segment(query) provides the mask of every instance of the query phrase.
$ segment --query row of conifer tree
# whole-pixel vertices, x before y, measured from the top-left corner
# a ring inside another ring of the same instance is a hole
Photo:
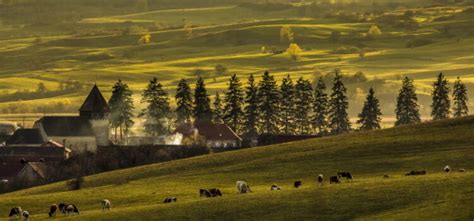
[[[244,87],[237,75],[232,75],[229,80],[227,90],[223,95],[216,92],[215,98],[212,103],[203,78],[198,78],[193,92],[186,79],[179,80],[175,96],[176,108],[171,110],[169,97],[162,85],[156,78],[152,79],[142,94],[141,102],[147,106],[137,116],[145,118],[144,129],[149,135],[161,135],[170,132],[172,126],[194,121],[212,121],[216,123],[224,123],[237,133],[246,136],[254,136],[261,134],[307,135],[312,134],[323,135],[344,133],[353,130],[347,111],[349,106],[346,88],[342,80],[342,75],[336,70],[330,94],[327,93],[326,84],[322,77],[318,79],[313,89],[312,82],[301,77],[294,82],[288,74],[279,85],[271,74],[267,71],[263,75],[261,80],[257,83],[253,75],[249,76]],[[433,84],[432,99],[432,118],[435,120],[468,115],[468,100],[466,87],[459,78],[455,81],[452,94],[453,104],[451,109],[449,82],[441,72]],[[119,80],[113,87],[113,91],[109,103],[112,112],[111,121],[111,126],[121,134],[128,133],[134,122],[134,109],[133,94],[126,83]],[[405,77],[398,95],[395,113],[396,117],[395,126],[417,123],[421,121],[417,96],[412,79]],[[362,110],[358,116],[357,129],[364,130],[381,129],[381,115],[380,104],[372,87],[368,93]]]

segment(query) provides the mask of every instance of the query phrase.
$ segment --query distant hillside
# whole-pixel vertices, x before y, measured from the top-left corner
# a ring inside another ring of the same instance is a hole
[[[474,178],[474,117],[467,117],[371,132],[356,133],[292,143],[216,154],[101,174],[85,178],[85,187],[78,191],[67,191],[64,182],[30,189],[1,196],[0,211],[5,215],[11,207],[19,205],[31,212],[34,220],[48,220],[46,213],[51,203],[66,202],[75,203],[81,210],[81,215],[71,219],[76,220],[174,220],[187,219],[274,220],[301,220],[305,219],[332,220],[472,220],[474,216],[473,194]],[[355,178],[337,185],[326,183],[321,187],[316,184],[316,177],[320,172],[327,178],[340,170],[352,172]],[[197,191],[201,188],[215,188],[223,190],[223,197],[210,199],[200,198]],[[234,185],[237,180],[244,180],[249,183],[254,193],[238,196]],[[113,206],[112,212],[106,214],[100,210],[99,201],[104,198],[111,199]],[[427,169],[427,175],[414,177],[403,175],[409,171]],[[162,200],[170,196],[178,197],[178,203],[163,204]],[[273,192],[269,190],[271,184],[281,185],[284,190]],[[302,189],[295,189],[291,186],[295,180],[303,181]],[[454,171],[448,175],[443,170],[444,165],[450,165]],[[466,172],[458,172],[458,168],[464,168]],[[384,179],[385,174],[391,177]]]

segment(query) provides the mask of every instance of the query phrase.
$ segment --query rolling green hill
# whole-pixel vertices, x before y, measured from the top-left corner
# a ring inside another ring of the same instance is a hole
[[[6,215],[11,207],[20,205],[31,212],[34,220],[48,220],[47,211],[51,203],[66,202],[74,203],[82,210],[81,215],[70,219],[75,220],[184,220],[188,219],[211,220],[371,220],[470,220],[474,218],[473,192],[474,180],[474,116],[369,132],[364,132],[222,153],[94,175],[86,178],[84,188],[78,191],[67,191],[64,182],[29,189],[0,196],[0,212]],[[340,170],[351,171],[355,177],[353,181],[345,181],[341,184],[330,184],[326,181],[322,186],[316,185],[316,176],[321,173],[327,178]],[[199,188],[221,188],[224,197],[208,199],[198,197]],[[238,179],[247,181],[254,192],[242,195],[236,194],[235,183]],[[112,212],[102,212],[99,203],[103,198],[111,199],[113,206]],[[408,171],[426,169],[427,176],[404,176]],[[171,204],[163,204],[162,199],[175,195],[179,202]],[[292,186],[294,180],[303,180],[303,187],[295,190]],[[271,184],[278,184],[284,188],[280,191],[269,191]],[[448,175],[442,170],[445,165],[450,165],[455,171]],[[458,168],[466,168],[466,173],[458,172]],[[381,178],[386,174],[391,176],[387,179]]]

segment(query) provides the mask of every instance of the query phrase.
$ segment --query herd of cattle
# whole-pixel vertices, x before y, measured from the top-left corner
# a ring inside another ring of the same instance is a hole
[[[58,212],[59,212],[67,216],[76,214],[79,215],[79,209],[73,204],[60,203],[58,204],[52,204],[48,213],[49,217],[55,217]],[[344,172],[340,171],[334,176],[330,176],[329,180],[330,184],[335,184],[340,183],[343,178],[347,180],[351,180],[354,178],[351,172]],[[26,220],[28,220],[30,215],[28,211],[20,209],[22,207],[15,207],[10,210],[9,218],[13,218],[17,217],[18,218],[22,217]],[[199,189],[199,196],[208,198],[222,196],[222,192],[216,188],[211,189]],[[237,181],[236,184],[237,192],[240,194],[251,193],[252,191],[246,181]],[[103,211],[107,210],[110,211],[111,209],[111,203],[108,199],[103,199],[100,204]],[[421,175],[426,175],[426,170],[414,170],[404,175],[408,176]],[[177,197],[166,197],[163,203],[168,203],[177,202]],[[324,175],[320,173],[317,177],[317,181],[321,186],[324,181]],[[271,191],[281,190],[281,187],[275,184],[273,184],[270,188]],[[302,186],[302,181],[294,181],[294,188],[298,188]],[[452,170],[450,166],[445,166],[444,171],[449,174]],[[457,171],[461,172],[465,172],[465,169],[461,168]],[[384,175],[383,178],[389,178],[389,175]]]

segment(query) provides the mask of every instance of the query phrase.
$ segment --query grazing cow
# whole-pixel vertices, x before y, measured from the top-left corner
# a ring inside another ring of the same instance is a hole
[[[384,177],[382,178],[386,179],[390,178],[390,176],[386,174],[382,176]]]
[[[77,207],[73,204],[70,204],[66,205],[63,209],[63,213],[67,215],[72,215],[77,214],[79,215],[80,213]]]
[[[211,197],[211,193],[207,190],[205,189],[201,189],[199,190],[200,196],[201,197],[205,196],[205,197],[209,198]]]
[[[22,217],[23,215],[24,220],[29,220],[29,215],[30,215],[28,211],[24,210],[22,213]]]
[[[20,217],[22,213],[22,211],[21,207],[14,207],[16,208],[12,208],[10,211],[9,216],[10,218],[15,217]]]
[[[246,182],[242,181],[237,181],[236,184],[237,189],[240,194],[252,192],[249,185]]]
[[[282,189],[278,186],[274,184],[272,185],[270,190],[273,191],[277,190],[281,190]]]
[[[107,199],[105,199],[101,201],[101,206],[103,211],[105,211],[106,208],[109,212],[111,209],[111,202]]]
[[[465,172],[465,169],[464,168],[460,168],[459,171],[460,172]]]
[[[319,184],[322,185],[324,180],[324,178],[323,174],[319,174],[317,179]]]
[[[353,178],[352,174],[349,172],[345,172],[339,171],[337,174],[338,177],[341,178],[346,178],[348,180],[352,180]]]
[[[209,189],[208,193],[209,192],[211,196],[212,197],[222,196],[222,194],[220,190],[216,188],[212,188],[214,189]]]
[[[406,174],[406,176],[421,175],[425,175],[426,173],[426,171],[424,170],[418,170],[420,171],[416,170],[413,170]]]
[[[50,209],[49,214],[48,212],[49,217],[53,217],[56,216],[56,213],[58,209],[58,206],[56,204],[52,204],[50,207]]]
[[[166,199],[165,197],[164,203],[166,203],[177,202],[177,198],[175,197],[167,197]]]
[[[330,184],[336,183],[340,183],[339,177],[337,176],[331,176],[330,179]]]
[[[59,203],[58,206],[59,211],[65,214],[65,210],[66,204],[64,203]]]
[[[444,171],[447,173],[449,173],[451,170],[450,166],[448,165],[444,167]]]
[[[302,181],[295,181],[294,183],[294,187],[297,188],[298,188],[302,185]]]

